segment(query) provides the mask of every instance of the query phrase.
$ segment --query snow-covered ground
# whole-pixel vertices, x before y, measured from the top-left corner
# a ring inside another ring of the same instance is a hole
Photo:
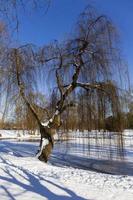
[[[0,130],[0,139],[21,139],[19,140],[23,139],[27,139],[30,138],[28,139],[40,138],[39,134],[38,136],[38,131],[36,131],[34,135],[29,134],[29,132],[28,131],[18,130]]]
[[[10,140],[0,140],[0,196],[2,200],[30,200],[28,199],[37,200],[46,200],[44,199],[53,200],[103,200],[133,200],[133,155],[131,135],[132,133],[127,132],[126,134],[127,140],[125,145],[126,149],[126,159],[124,160],[117,159],[114,152],[110,161],[108,154],[109,149],[107,140],[103,141],[107,143],[101,150],[101,154],[98,153],[100,149],[99,147],[100,141],[99,141],[97,146],[94,148],[95,141],[92,140],[91,146],[89,148],[93,150],[88,153],[88,140],[84,139],[84,140],[77,138],[76,140],[72,140],[65,142],[56,144],[52,155],[47,164],[40,162],[35,156],[35,152],[37,151],[38,143],[34,142],[21,142]],[[108,172],[106,173],[99,173],[101,172]],[[89,170],[83,170],[85,169],[91,169]]]

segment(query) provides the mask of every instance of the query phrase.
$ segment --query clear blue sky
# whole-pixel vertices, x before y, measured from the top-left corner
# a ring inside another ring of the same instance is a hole
[[[34,43],[38,45],[42,45],[48,43],[54,39],[61,40],[65,37],[72,31],[73,27],[76,22],[78,16],[88,4],[94,5],[100,14],[106,14],[110,18],[111,18],[114,23],[118,28],[120,33],[123,53],[129,65],[129,69],[132,86],[133,84],[133,80],[132,76],[133,72],[133,0],[51,0],[51,4],[46,14],[42,12],[34,12],[30,15],[24,14],[22,18],[21,23],[18,40],[22,43]]]

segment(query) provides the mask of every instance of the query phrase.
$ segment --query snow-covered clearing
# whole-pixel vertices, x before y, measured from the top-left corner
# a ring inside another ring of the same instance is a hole
[[[11,140],[9,141],[0,140],[0,196],[2,200],[30,200],[28,199],[37,200],[43,200],[47,199],[52,200],[100,200],[133,200],[133,153],[131,140],[128,136],[126,150],[127,158],[123,161],[116,159],[114,153],[113,155],[114,159],[108,160],[104,151],[108,151],[108,148],[103,149],[103,159],[98,155],[97,146],[94,150],[94,145],[90,146],[93,151],[88,154],[87,145],[82,146],[84,140],[78,139],[56,144],[52,155],[48,164],[40,162],[35,156],[38,144],[35,142],[19,142]],[[83,170],[83,168],[87,169],[87,167],[91,170]],[[105,171],[108,173],[99,173]]]

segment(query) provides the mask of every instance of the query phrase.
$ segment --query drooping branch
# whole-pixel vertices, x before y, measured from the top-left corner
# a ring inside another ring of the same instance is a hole
[[[21,63],[21,58],[17,49],[13,49],[15,62],[16,74],[17,82],[20,94],[27,106],[28,107],[35,118],[39,126],[40,124],[41,126],[41,123],[34,109],[34,108],[29,102],[25,95],[24,90],[24,85],[21,81],[20,75],[21,71],[21,66],[22,68]]]
[[[62,68],[63,60],[62,55],[60,55],[60,62],[59,66],[56,70],[56,77],[58,89],[59,89],[61,98],[62,98],[63,94],[63,90],[61,78],[59,74],[60,69]]]
[[[100,90],[101,91],[107,94],[108,95],[110,95],[109,90],[108,92],[107,87],[110,87],[111,85],[111,83],[110,82],[106,82],[92,83],[87,83],[77,82],[76,86],[77,84],[77,87],[80,87],[87,90],[94,89]],[[115,89],[115,86],[114,87]]]

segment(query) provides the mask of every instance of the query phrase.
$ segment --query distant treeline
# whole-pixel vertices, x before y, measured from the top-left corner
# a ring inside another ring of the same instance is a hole
[[[112,116],[110,113],[110,103],[107,104],[107,99],[106,95],[101,95],[97,96],[93,93],[90,94],[88,90],[87,92],[82,93],[82,92],[76,96],[75,94],[75,101],[74,101],[72,106],[68,107],[64,113],[62,115],[62,122],[60,128],[64,131],[72,130],[76,130],[78,129],[82,131],[85,130],[91,131],[92,130],[100,130],[117,131],[121,131],[124,129],[133,129],[133,113],[132,104],[131,102],[129,107],[128,112],[123,112],[121,108],[117,114]],[[37,124],[32,114],[28,108],[26,109],[22,108],[23,104],[19,103],[16,107],[15,112],[15,117],[12,122],[6,121],[6,122],[1,120],[0,124],[0,128],[3,129],[18,129],[16,130],[22,129],[30,130],[32,134],[37,128]],[[40,118],[40,120],[45,122],[47,119],[46,113],[44,111],[42,107],[34,103],[33,105]],[[56,103],[57,99],[57,97],[55,93],[54,92],[51,96],[50,102],[48,105],[48,109],[50,110],[51,116],[54,111],[54,107]],[[114,106],[114,113],[116,108]],[[32,96],[34,100],[34,95],[32,95]],[[41,98],[42,100],[42,95]]]

